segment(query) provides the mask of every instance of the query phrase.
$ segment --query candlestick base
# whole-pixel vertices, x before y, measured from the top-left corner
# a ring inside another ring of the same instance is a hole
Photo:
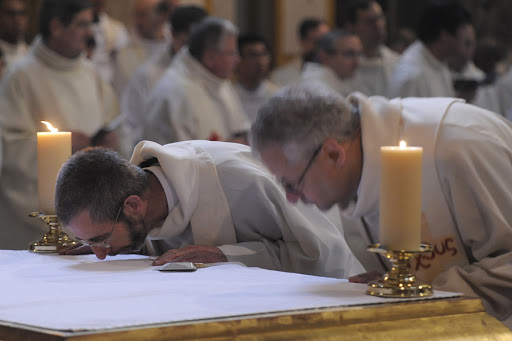
[[[37,217],[43,220],[47,224],[49,225],[50,231],[43,235],[41,241],[35,241],[29,244],[29,251],[39,253],[57,253],[60,249],[77,244],[77,242],[71,239],[67,234],[62,231],[60,223],[56,215],[47,215],[42,212],[32,212],[29,216],[33,217]]]
[[[433,291],[430,284],[417,280],[415,275],[411,274],[407,267],[410,258],[415,254],[431,251],[431,246],[427,244],[420,244],[420,249],[413,251],[391,251],[386,249],[379,244],[373,244],[368,247],[368,251],[384,254],[390,261],[392,265],[392,269],[380,279],[376,281],[369,282],[366,294],[375,296],[400,298],[401,297],[422,297],[432,295]]]

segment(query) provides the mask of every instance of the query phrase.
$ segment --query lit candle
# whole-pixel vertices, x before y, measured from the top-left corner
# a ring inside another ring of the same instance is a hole
[[[55,214],[55,188],[57,176],[60,169],[64,163],[71,155],[71,132],[58,132],[58,129],[53,128],[49,122],[41,121],[47,125],[51,132],[37,132],[37,139],[38,165],[38,188],[39,210],[47,214]]]
[[[422,177],[422,157],[423,149],[419,147],[407,147],[405,141],[401,141],[399,147],[381,146],[381,176],[380,199],[380,230],[379,241],[386,248],[393,251],[402,250],[411,251],[418,250],[420,246],[421,230],[421,199]]]

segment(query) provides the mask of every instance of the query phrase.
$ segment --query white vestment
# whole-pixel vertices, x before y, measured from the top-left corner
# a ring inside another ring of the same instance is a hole
[[[255,120],[259,109],[261,105],[267,101],[269,97],[270,97],[279,90],[279,87],[273,83],[267,80],[263,80],[257,88],[253,90],[249,90],[244,87],[238,82],[234,82],[234,88],[240,98],[241,104],[246,115],[251,122]]]
[[[500,112],[504,116],[510,120],[512,120],[512,69],[509,69],[506,73],[499,78],[498,79],[495,84],[495,88],[497,99],[499,104]]]
[[[279,86],[285,86],[295,84],[301,82],[301,76],[303,64],[302,58],[298,57],[285,64],[274,69],[270,76],[270,80],[274,83]]]
[[[47,230],[44,223],[38,219],[26,217],[28,214],[38,210],[37,193],[37,168],[36,131],[49,131],[39,122],[43,120],[48,121],[60,131],[78,130],[90,137],[112,120],[118,113],[117,101],[110,86],[103,81],[91,63],[82,58],[71,59],[65,58],[46,47],[40,38],[36,38],[33,46],[29,52],[10,68],[2,80],[0,87],[0,125],[2,129],[3,156],[9,160],[3,164],[0,180],[0,216],[3,222],[0,231],[0,249],[26,249],[29,242],[42,236],[37,226]]]
[[[137,33],[131,33],[130,42],[118,51],[114,63],[113,85],[118,95],[120,95],[138,67],[154,55],[168,51],[170,47],[170,31],[167,30],[163,39],[159,40],[151,40],[140,37]]]
[[[423,147],[422,224],[422,241],[432,245],[433,252],[415,257],[410,264],[418,278],[433,282],[434,289],[463,292],[468,295],[481,297],[487,310],[494,316],[512,326],[512,189],[509,178],[512,168],[512,125],[500,116],[456,99],[448,98],[425,99],[413,98],[388,100],[381,97],[367,98],[360,94],[352,94],[348,99],[355,98],[359,104],[362,128],[363,168],[356,206],[349,212],[344,212],[354,218],[361,217],[366,221],[368,234],[362,230],[367,243],[378,242],[379,224],[379,191],[380,147],[397,145],[402,138],[409,145]]]
[[[169,214],[162,226],[151,229],[146,242],[146,249],[152,255],[159,255],[170,249],[179,248],[189,245],[218,246],[228,260],[267,269],[330,277],[345,278],[361,272],[363,268],[348,247],[340,231],[326,216],[313,206],[293,205],[288,202],[281,187],[259,161],[253,158],[249,147],[240,144],[208,141],[187,141],[162,146],[152,142],[144,141],[136,146],[131,162],[138,165],[143,161],[156,157],[163,174],[157,175],[168,198]]]
[[[112,84],[114,71],[114,62],[117,53],[121,48],[129,43],[130,39],[129,34],[125,26],[119,21],[109,16],[105,13],[101,13],[99,16],[99,21],[93,24],[92,28],[96,45],[92,56],[92,60],[103,79]]]
[[[375,57],[369,58],[362,56],[360,60],[360,64],[355,77],[359,80],[366,95],[379,95],[384,96],[388,93],[387,88],[395,67],[400,57],[397,53],[382,44],[379,48],[379,55]]]
[[[175,57],[170,67],[164,74],[150,95],[144,110],[147,114],[148,124],[144,132],[144,138],[163,144],[186,140],[218,138],[222,140],[229,138],[235,133],[247,130],[249,123],[244,113],[237,95],[229,80],[219,78],[213,74],[188,53],[188,48],[182,48]]]
[[[12,44],[0,39],[0,48],[3,53],[6,66],[9,66],[18,59],[25,55],[29,51],[29,47],[24,41],[20,41],[16,44]]]
[[[301,83],[306,85],[321,86],[326,86],[335,91],[344,97],[355,91],[362,91],[361,85],[355,77],[348,79],[349,78],[344,79],[340,78],[332,69],[321,64],[313,62],[309,62],[305,64],[301,77]]]
[[[447,66],[436,58],[432,54],[422,42],[416,41],[403,52],[395,68],[388,87],[388,98],[401,97],[454,97],[455,95],[453,88],[451,75]]]
[[[120,100],[123,119],[122,123],[123,131],[122,135],[123,144],[127,150],[133,151],[134,146],[143,139],[144,128],[148,123],[146,122],[147,116],[144,110],[146,102],[150,94],[164,73],[166,69],[170,66],[172,58],[168,49],[166,49],[158,52],[136,70],[133,76],[123,91]]]

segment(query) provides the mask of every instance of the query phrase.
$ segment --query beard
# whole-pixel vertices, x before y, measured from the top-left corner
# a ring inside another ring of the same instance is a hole
[[[130,234],[131,245],[123,250],[129,253],[139,253],[142,248],[144,243],[147,236],[145,225],[142,219],[138,219],[127,216],[124,216],[122,220],[126,225]]]

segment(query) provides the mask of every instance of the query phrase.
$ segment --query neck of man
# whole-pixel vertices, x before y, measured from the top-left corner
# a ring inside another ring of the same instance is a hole
[[[167,218],[168,214],[168,207],[167,198],[165,194],[164,190],[159,180],[154,174],[150,172],[146,172],[149,182],[147,193],[146,193],[148,202],[147,207],[147,211],[143,219],[144,225],[148,230],[147,232],[152,229],[156,227],[161,225],[163,221]]]

